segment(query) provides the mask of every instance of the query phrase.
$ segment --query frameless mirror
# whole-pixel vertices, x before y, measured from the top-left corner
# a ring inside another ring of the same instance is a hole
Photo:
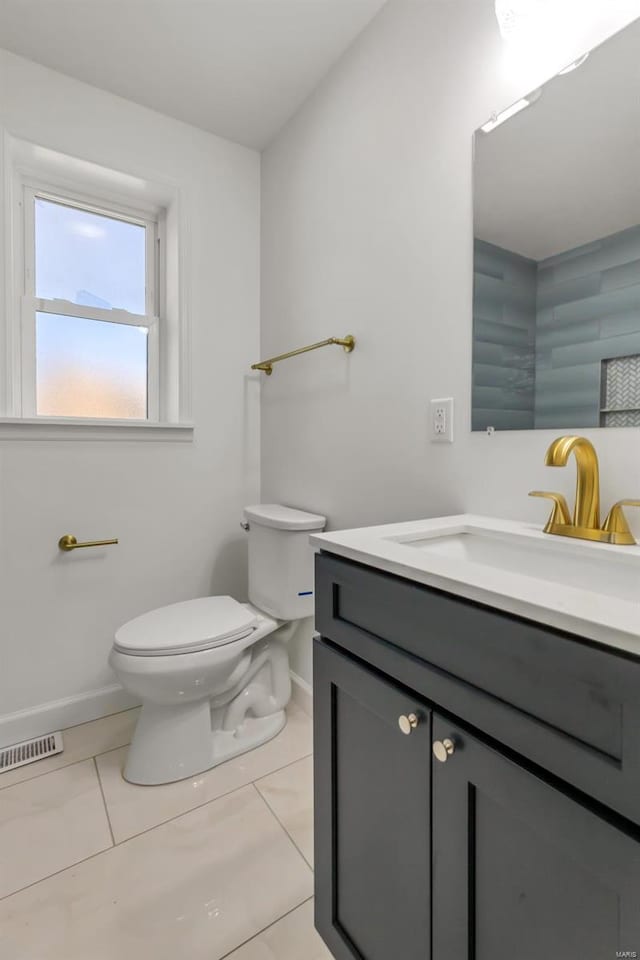
[[[527,97],[491,118],[474,136],[474,268],[472,426],[473,430],[640,426],[640,24],[638,20]]]

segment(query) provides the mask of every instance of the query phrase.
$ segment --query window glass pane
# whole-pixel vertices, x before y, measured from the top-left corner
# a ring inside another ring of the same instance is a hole
[[[45,313],[36,313],[36,386],[38,415],[72,417],[145,419],[147,415],[147,328]]]
[[[35,198],[35,288],[37,297],[51,299],[64,299],[80,305],[123,309],[138,314],[145,314],[145,227],[39,198]]]

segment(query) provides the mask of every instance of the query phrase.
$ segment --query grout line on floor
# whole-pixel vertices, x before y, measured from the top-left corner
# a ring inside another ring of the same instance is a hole
[[[97,758],[124,748],[130,746],[131,742],[131,739],[124,743],[111,747],[98,753],[94,754],[94,758]]]
[[[259,937],[278,923],[283,919],[313,899],[313,895],[306,898],[267,925],[252,936],[241,942],[230,951],[217,960],[226,960],[243,947]]]
[[[6,899],[47,880],[98,856],[108,853],[117,847],[162,826],[189,814],[249,786],[254,786],[256,791],[310,869],[313,869],[277,817],[266,802],[255,784],[261,780],[283,770],[292,765],[312,756],[312,751],[294,759],[283,765],[263,774],[254,781],[248,781],[216,797],[181,812],[120,841],[116,841],[110,818],[108,805],[103,788],[97,763],[97,757],[102,756],[120,749],[128,743],[99,754],[81,759],[22,781],[18,781],[1,789],[7,789],[11,786],[16,786],[34,779],[54,773],[78,764],[93,760],[104,805],[113,845],[97,852],[85,858],[58,870],[10,893],[0,896],[0,902]]]
[[[295,848],[309,868],[314,872],[314,867],[307,859],[293,837],[275,811],[270,805],[259,789],[256,781],[251,785],[253,785],[256,791],[269,811],[273,816],[281,827]]]
[[[96,754],[90,753],[84,757],[54,766],[53,768],[45,771],[37,772],[36,766],[37,761],[33,764],[34,768],[34,773],[12,783],[2,784],[2,774],[0,774],[0,790],[36,779],[40,777],[91,759],[124,747],[130,744],[131,738],[124,743],[118,744]],[[66,728],[61,731],[64,739],[65,733],[70,730],[74,730],[82,726],[86,726],[93,723],[98,723],[103,720],[139,709],[139,707],[132,707],[112,714]],[[64,749],[59,756],[64,758]],[[44,762],[48,759],[53,758],[44,758]],[[5,771],[9,773],[13,771]]]
[[[225,792],[219,795],[180,812],[147,828],[124,839],[119,841],[115,841],[115,846],[118,846],[155,829],[189,814],[219,800],[229,796],[234,793],[249,786],[254,786],[256,782],[280,771],[313,755],[310,753],[297,758],[270,772],[260,777],[255,781],[250,780],[244,783],[240,784]],[[154,789],[153,785],[149,787],[145,786],[140,789]]]
[[[64,867],[46,876],[25,885],[7,894],[0,896],[0,903],[14,896],[16,896],[33,887],[69,870],[73,869],[88,861],[109,853],[116,848],[114,846],[109,846],[90,855]]]
[[[75,765],[116,750],[122,749],[130,744],[130,740],[124,743],[110,748],[97,754],[91,753],[84,757],[60,764],[48,770],[34,773],[12,783],[2,784],[2,774],[0,774],[0,790],[7,789],[14,786],[31,781],[68,768]],[[35,767],[38,761],[35,761],[33,765]],[[44,762],[50,758],[44,758]],[[61,755],[64,756],[64,750]],[[13,771],[5,771],[9,773]]]
[[[67,763],[62,763],[58,766],[53,767],[52,769],[40,772],[35,772],[31,775],[9,784],[2,784],[2,775],[0,772],[0,790],[15,786],[21,783],[27,782],[49,774],[87,760],[97,758],[124,748],[131,744],[131,737],[126,742],[117,744],[97,753],[91,753],[76,760],[72,760]],[[131,712],[140,708],[136,706],[122,711],[117,711],[113,714],[109,714],[91,721],[86,721],[71,727],[65,728],[62,731],[63,737],[67,730],[71,730],[81,726],[85,726],[117,715]],[[308,717],[310,717],[296,702],[295,707],[302,712]],[[274,774],[290,764],[285,764],[284,766],[270,772]],[[269,773],[262,775],[266,776],[272,775]],[[61,755],[64,756],[64,750]],[[308,753],[306,756],[312,755]],[[203,773],[209,772],[205,770]],[[7,770],[7,773],[12,772]],[[262,779],[262,777],[257,779]]]
[[[196,810],[229,796],[238,791],[246,789],[249,787],[253,787],[258,795],[262,797],[254,782],[248,782],[237,787],[218,797],[212,799],[194,808],[182,812],[167,820],[148,828],[147,829],[124,840],[119,842],[114,841],[114,845],[110,847],[107,847],[88,856],[72,864],[70,864],[44,877],[42,877],[10,893],[0,896],[0,902],[1,902],[30,888],[46,881],[70,869],[76,868],[81,864],[100,856],[106,855],[117,849],[118,847],[147,833],[149,833],[158,828],[181,818],[182,817],[187,816]],[[274,817],[285,833],[289,836],[286,830],[282,826],[282,825],[274,814]],[[295,760],[278,769],[285,769],[286,766],[289,766],[299,761]],[[107,811],[107,817],[112,837],[111,824]],[[308,861],[303,857],[304,863],[308,865]],[[274,924],[270,924],[263,929],[265,929]],[[99,773],[98,775],[98,779],[100,783]],[[95,764],[95,758],[89,758],[94,760]],[[298,758],[302,760],[306,758]],[[77,761],[80,762],[87,762],[86,761]],[[224,958],[220,958],[220,960],[224,960]],[[267,804],[267,808],[270,809]],[[286,917],[286,914],[282,915]],[[296,845],[296,850],[298,849]],[[310,756],[311,754],[306,755]]]
[[[116,843],[110,817],[103,786],[95,756],[93,756],[93,763],[98,783],[109,828],[113,848],[116,844]]]

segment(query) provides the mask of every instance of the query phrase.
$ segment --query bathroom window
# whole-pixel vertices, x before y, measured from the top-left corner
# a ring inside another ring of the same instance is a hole
[[[0,233],[0,439],[42,439],[191,441],[194,432],[191,420],[191,333],[188,284],[183,281],[190,254],[186,215],[179,184],[159,181],[110,168],[14,137],[0,126],[0,156],[5,172],[0,179],[0,209],[6,212],[7,231]]]
[[[53,193],[25,184],[23,189],[24,283],[21,324],[22,379],[21,390],[22,416],[116,420],[159,420],[159,386],[158,221],[114,206],[94,205],[68,194]]]

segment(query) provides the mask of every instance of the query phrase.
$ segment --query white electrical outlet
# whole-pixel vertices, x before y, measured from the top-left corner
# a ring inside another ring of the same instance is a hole
[[[454,402],[452,397],[430,400],[430,436],[431,442],[453,442],[453,410]]]

